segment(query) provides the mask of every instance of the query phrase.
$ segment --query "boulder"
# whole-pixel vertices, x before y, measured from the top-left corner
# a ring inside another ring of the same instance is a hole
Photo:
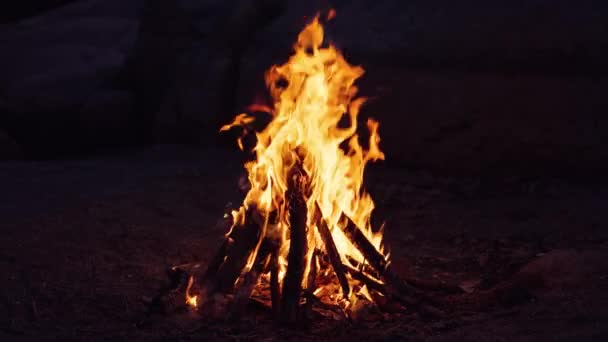
[[[81,107],[86,99],[98,92],[103,92],[106,85],[120,71],[120,64],[123,60],[123,55],[93,48],[88,50],[97,58],[89,63],[84,63],[62,67],[52,68],[37,73],[31,71],[20,79],[12,81],[10,86],[4,93],[4,109],[16,113],[23,113],[23,115],[39,115],[35,113],[56,112],[63,111],[72,112]]]
[[[97,93],[86,99],[79,112],[81,122],[78,126],[82,127],[85,135],[98,137],[97,139],[112,142],[112,138],[119,134],[127,134],[131,124],[131,113],[134,105],[131,93],[124,90],[108,90],[108,91]]]
[[[240,75],[240,63],[243,52],[249,45],[252,35],[280,12],[285,2],[281,0],[190,1],[186,0],[172,2],[153,0],[147,1],[135,48],[129,59],[129,76],[142,120],[148,120],[155,133],[156,139],[162,141],[200,141],[215,136],[221,117],[233,112]],[[148,117],[149,113],[157,114],[153,118]]]
[[[530,296],[540,298],[554,296],[558,296],[575,291],[583,287],[587,288],[597,286],[604,280],[608,265],[604,256],[605,252],[601,249],[592,248],[582,251],[566,249],[556,249],[539,256],[524,266],[508,280],[489,291],[497,295],[508,302],[514,299],[530,298]]]
[[[104,131],[99,125],[111,122],[111,125],[126,124],[129,120],[121,120],[130,116],[130,105],[125,105],[125,93],[108,100],[108,94],[120,93],[124,87],[119,83],[122,70],[128,53],[131,49],[135,40],[143,0],[127,1],[112,0],[108,1],[90,0],[75,2],[40,16],[5,26],[0,34],[0,43],[3,47],[3,52],[0,56],[0,109],[4,114],[0,119],[0,124],[30,152],[40,149],[51,150],[55,142],[58,149],[80,145],[81,132],[93,126]],[[119,120],[100,120],[99,113],[91,109],[100,102],[104,105],[118,103],[122,115]],[[99,139],[112,139],[111,135],[93,135]],[[94,143],[103,144],[103,140]]]

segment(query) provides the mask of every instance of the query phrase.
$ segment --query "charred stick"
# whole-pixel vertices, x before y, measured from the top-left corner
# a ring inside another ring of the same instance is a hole
[[[347,219],[347,223],[343,231],[347,237],[361,253],[369,263],[380,275],[384,275],[388,264],[384,256],[378,251],[354,222],[347,216],[343,215]]]
[[[387,295],[387,291],[385,285],[379,280],[373,278],[365,274],[364,272],[346,264],[342,264],[342,267],[348,271],[352,278],[366,285],[368,288],[378,292],[384,295]]]
[[[309,270],[306,287],[306,291],[310,293],[314,293],[316,283],[317,271],[317,260],[318,250],[315,249],[312,254],[310,258],[309,265]],[[305,312],[308,318],[312,318],[312,301],[310,298],[306,298]]]
[[[288,256],[288,265],[283,284],[281,304],[281,315],[287,322],[294,323],[298,320],[301,292],[301,287],[305,269],[304,263],[305,259],[307,244],[307,209],[305,199],[302,192],[303,186],[305,181],[305,177],[302,170],[297,165],[292,169],[288,182],[287,198],[288,203],[290,230],[290,246]]]
[[[195,269],[196,270],[197,270],[201,267],[201,263],[199,262],[189,262],[191,263],[187,263],[176,265],[171,267],[171,270],[182,270],[189,273],[193,273]]]
[[[445,313],[441,310],[431,305],[424,303],[425,297],[416,298],[390,288],[378,280],[367,275],[362,271],[348,265],[344,265],[344,266],[352,277],[364,284],[370,289],[387,296],[393,297],[405,305],[410,306],[420,311],[421,314],[435,318],[445,317]]]
[[[307,280],[307,284],[306,289],[311,292],[313,292],[315,288],[316,279],[317,273],[317,262],[318,250],[315,249],[312,254],[309,263],[309,272]]]
[[[322,216],[320,206],[315,202],[315,214],[319,216],[316,221],[318,230],[324,244],[327,255],[341,286],[343,298],[348,298],[350,294],[350,286],[346,277],[344,269],[337,249],[330,231],[325,221]]]
[[[345,313],[344,310],[337,305],[333,305],[325,303],[314,294],[306,290],[304,292],[303,290],[303,295],[306,299],[306,300],[311,302],[312,303],[325,310],[328,310],[338,314],[344,318],[344,319],[348,319],[348,317]]]
[[[278,250],[274,250],[271,255],[270,264],[270,288],[271,294],[272,310],[274,314],[278,317],[280,304],[280,296],[281,298],[279,279],[279,269]]]
[[[345,234],[349,239],[358,249],[367,261],[386,282],[400,291],[406,294],[417,294],[421,292],[419,291],[401,279],[391,270],[385,258],[373,245],[364,234],[351,219],[344,215],[347,220],[347,225],[343,230]]]
[[[239,315],[247,304],[250,296],[254,288],[257,284],[260,276],[263,273],[269,262],[271,250],[271,242],[268,240],[264,240],[249,272],[242,276],[241,282],[238,285],[238,287],[235,291],[234,299],[232,305],[231,314],[235,315]]]
[[[244,225],[233,228],[229,238],[232,241],[223,262],[212,279],[208,279],[206,289],[209,295],[216,292],[225,293],[229,293],[233,288],[250,255],[254,251],[258,241],[261,230],[259,226],[254,220],[250,219],[252,213],[248,212]]]
[[[201,283],[207,282],[209,280],[213,278],[226,258],[226,254],[230,244],[233,242],[230,238],[225,238],[220,246],[220,247],[208,265],[206,270],[201,280]]]

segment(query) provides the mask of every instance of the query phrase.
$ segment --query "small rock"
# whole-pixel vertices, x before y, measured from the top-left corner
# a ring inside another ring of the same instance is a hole
[[[481,282],[480,279],[473,279],[471,280],[466,280],[461,282],[459,286],[463,291],[467,293],[471,293],[475,291],[477,287]]]

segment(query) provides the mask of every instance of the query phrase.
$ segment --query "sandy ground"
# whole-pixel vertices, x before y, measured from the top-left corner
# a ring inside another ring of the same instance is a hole
[[[418,171],[375,167],[370,170],[369,187],[378,204],[378,219],[387,221],[386,236],[398,272],[451,281],[470,291],[475,284],[480,292],[524,273],[534,274],[541,283],[524,284],[525,297],[473,311],[455,309],[445,320],[431,321],[402,316],[369,322],[316,322],[310,329],[300,332],[276,327],[264,317],[249,318],[235,323],[205,323],[190,314],[156,318],[141,325],[146,308],[141,299],[154,295],[165,280],[166,266],[209,258],[224,230],[221,218],[226,209],[241,202],[236,183],[241,169],[237,153],[217,150],[195,150],[171,146],[160,146],[123,154],[78,161],[44,162],[13,162],[0,164],[0,263],[5,276],[0,279],[0,340],[116,340],[310,340],[418,340],[599,340],[608,338],[608,278],[607,251],[608,187],[588,179],[575,184],[555,179],[528,179],[513,177],[508,179],[452,178]]]

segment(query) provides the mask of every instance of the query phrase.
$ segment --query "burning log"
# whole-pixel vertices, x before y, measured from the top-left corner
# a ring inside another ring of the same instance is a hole
[[[363,272],[351,266],[345,265],[344,266],[352,277],[366,285],[369,289],[374,290],[383,295],[391,297],[399,301],[408,306],[410,306],[416,309],[425,315],[434,318],[438,318],[445,317],[445,313],[441,310],[423,302],[426,297],[419,298],[415,298],[399,291],[392,290],[386,287],[384,283],[367,275]]]
[[[386,273],[388,264],[385,258],[367,238],[365,235],[348,216],[344,215],[342,216],[346,218],[347,223],[343,231],[344,233],[374,269],[382,276]]]
[[[243,275],[241,281],[235,291],[232,307],[230,311],[233,316],[238,316],[242,312],[244,307],[249,303],[249,298],[254,288],[257,284],[260,276],[267,268],[270,261],[271,255],[274,245],[270,240],[265,239],[262,244],[251,269]]]
[[[281,292],[279,280],[279,269],[278,250],[274,250],[271,255],[270,264],[270,286],[272,309],[273,313],[278,317],[279,313]]]
[[[252,220],[254,207],[252,205],[247,213],[246,217],[251,218],[243,224],[233,227],[231,233],[226,239],[226,247],[222,246],[214,258],[203,279],[201,292],[204,296],[201,300],[207,300],[216,293],[228,294],[234,287],[235,283],[239,277],[248,259],[253,252],[260,236],[261,229],[254,219]],[[217,260],[222,260],[218,267]]]
[[[310,258],[309,265],[309,271],[305,291],[312,294],[315,289],[316,280],[317,276],[317,257],[319,252],[318,250],[314,250]],[[312,316],[313,305],[313,301],[310,297],[306,297],[305,313],[307,318],[311,318]]]
[[[319,252],[320,251],[316,250],[312,253],[309,264],[309,272],[308,276],[306,289],[309,291],[313,291],[315,288],[316,279],[317,275],[317,257]]]
[[[220,246],[220,247],[214,256],[211,260],[202,278],[201,279],[203,283],[211,279],[215,276],[225,259],[227,251],[230,245],[233,240],[231,239],[225,238]]]
[[[355,245],[375,271],[391,285],[398,289],[401,292],[407,294],[417,294],[420,292],[409,284],[401,279],[390,268],[385,258],[373,245],[366,237],[353,221],[345,215],[342,215],[347,219],[347,223],[343,231],[350,241]]]
[[[290,231],[290,242],[288,258],[288,265],[283,284],[280,312],[284,320],[291,323],[295,323],[299,317],[299,310],[301,294],[301,286],[305,269],[305,260],[307,245],[307,210],[305,198],[303,196],[302,190],[305,185],[305,176],[302,170],[297,166],[294,167],[289,178],[287,199],[288,200]]]
[[[322,217],[319,205],[315,201],[316,212],[319,216],[316,221],[318,230],[323,242],[328,258],[339,281],[342,291],[343,298],[348,298],[350,294],[350,286],[346,277],[344,269],[337,249],[330,231],[325,221]]]

